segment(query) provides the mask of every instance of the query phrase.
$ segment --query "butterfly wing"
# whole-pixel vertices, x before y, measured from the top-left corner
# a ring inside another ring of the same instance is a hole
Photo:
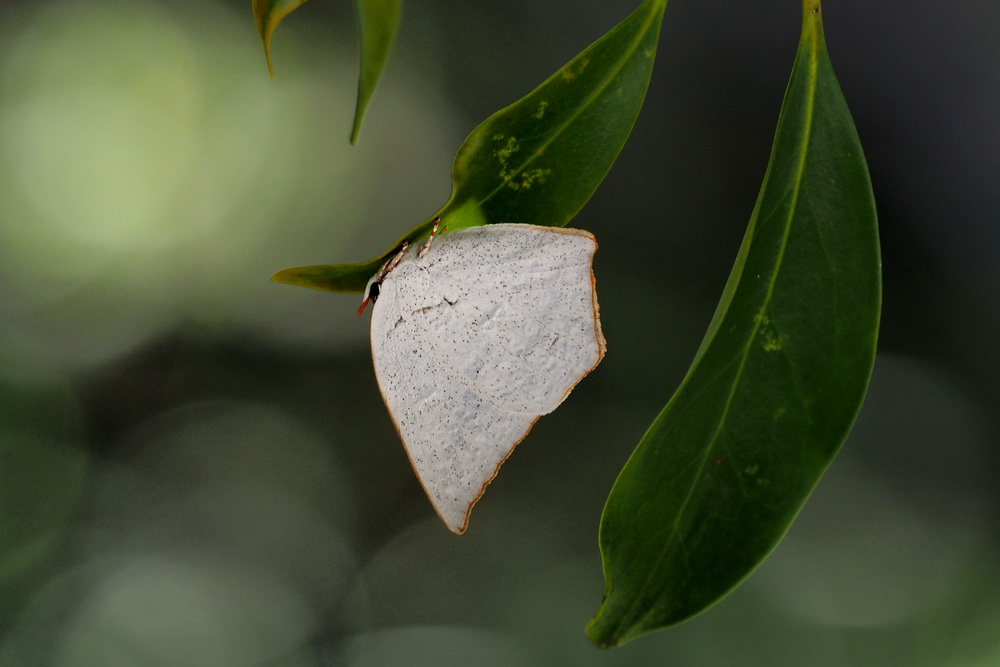
[[[598,317],[591,263],[596,243],[588,232],[525,225],[503,224],[461,230],[437,237],[423,259],[414,247],[384,281],[372,318],[372,350],[379,386],[419,478],[441,518],[454,532],[463,533],[472,507],[503,462],[541,414],[553,411],[581,378],[599,363],[605,348]]]

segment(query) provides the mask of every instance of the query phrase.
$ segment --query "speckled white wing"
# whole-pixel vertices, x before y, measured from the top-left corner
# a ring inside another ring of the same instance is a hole
[[[415,245],[384,279],[372,316],[372,353],[379,386],[418,476],[441,518],[454,532],[464,532],[471,508],[509,454],[539,416],[555,409],[578,381],[598,364],[604,352],[591,264],[596,244],[589,232],[514,224],[502,224],[460,230],[436,237],[424,258],[419,258]]]

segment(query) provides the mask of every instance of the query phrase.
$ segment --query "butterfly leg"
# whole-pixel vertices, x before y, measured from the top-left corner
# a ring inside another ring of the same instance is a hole
[[[418,253],[418,258],[423,258],[426,254],[434,237],[435,237],[438,232],[439,226],[441,221],[440,216],[434,220],[433,227],[429,236]]]

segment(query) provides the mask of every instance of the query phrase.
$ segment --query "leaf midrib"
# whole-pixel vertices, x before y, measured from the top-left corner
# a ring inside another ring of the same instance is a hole
[[[620,63],[604,81],[578,108],[549,139],[542,143],[539,149],[522,164],[510,172],[512,176],[518,175],[525,169],[533,164],[539,154],[544,152],[571,124],[591,106],[594,101],[603,93],[625,68],[625,64],[629,62],[648,31],[655,17],[661,14],[665,8],[666,0],[658,2],[652,2],[652,8],[644,25],[627,51],[627,56],[621,59]],[[477,206],[481,208],[483,204],[498,193],[502,188],[506,186],[506,182],[499,183],[478,202]],[[580,55],[572,60],[578,60]]]
[[[692,482],[676,516],[671,533],[664,542],[661,552],[643,583],[642,589],[647,588],[655,576],[666,555],[668,547],[674,540],[681,528],[681,520],[693,496],[704,469],[725,426],[752,347],[764,319],[761,315],[767,311],[772,300],[777,278],[780,273],[802,187],[803,176],[812,127],[818,68],[818,42],[814,39],[809,54],[805,122],[803,127],[790,204],[784,225],[781,244],[762,307],[741,353],[738,366],[716,428],[705,448]],[[643,621],[658,611],[652,607],[636,620]],[[631,609],[640,605],[637,597]],[[628,614],[623,614],[622,619],[628,618]]]

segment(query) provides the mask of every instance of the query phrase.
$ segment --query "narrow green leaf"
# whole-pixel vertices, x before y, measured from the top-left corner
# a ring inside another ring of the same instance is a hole
[[[380,257],[363,264],[301,267],[280,271],[272,280],[338,292],[361,292],[370,276],[404,240],[413,241],[427,234],[434,218],[440,216],[449,229],[486,224],[512,222],[564,227],[589,199],[611,167],[629,135],[642,104],[648,86],[666,0],[647,0],[632,14],[519,101],[493,114],[471,133],[458,152],[452,171],[453,192],[445,207],[406,234]]]
[[[273,78],[274,74],[270,52],[270,42],[274,31],[282,19],[307,0],[253,0],[252,5],[253,14],[262,40],[270,76]]]
[[[384,68],[393,44],[398,24],[401,5],[400,0],[355,0],[358,18],[361,62],[356,108],[351,137],[351,143],[356,144],[364,115]]]
[[[605,575],[605,599],[586,632],[597,645],[608,647],[682,621],[708,608],[739,584],[778,543],[846,437],[866,392],[874,359],[880,308],[880,263],[875,205],[860,143],[831,66],[822,31],[819,0],[803,0],[803,33],[778,123],[768,170],[750,224],[715,316],[685,380],[639,444],[614,485],[602,516],[600,539]]]
[[[326,291],[342,293],[361,293],[369,278],[376,273],[385,261],[389,253],[365,263],[330,265],[313,265],[289,268],[278,271],[272,277],[272,281],[292,285],[296,285]]]

